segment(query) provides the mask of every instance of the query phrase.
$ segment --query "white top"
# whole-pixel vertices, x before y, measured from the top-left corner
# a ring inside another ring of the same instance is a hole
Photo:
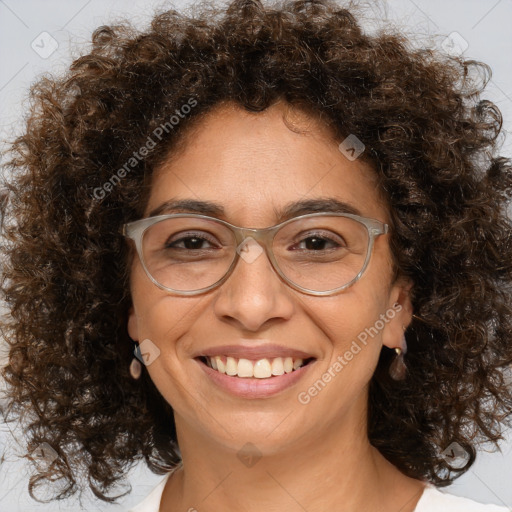
[[[482,504],[467,498],[455,496],[441,491],[436,487],[428,483],[425,488],[421,497],[417,504],[414,512],[512,512],[512,508],[488,504]],[[163,490],[171,472],[164,477],[161,482],[157,484],[146,498],[127,512],[160,512],[160,503]]]

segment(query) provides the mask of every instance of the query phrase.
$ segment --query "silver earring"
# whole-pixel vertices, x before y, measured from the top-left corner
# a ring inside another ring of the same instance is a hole
[[[396,355],[393,361],[390,366],[389,371],[390,376],[395,380],[399,381],[405,379],[407,371],[407,367],[404,361],[404,356],[407,351],[407,345],[405,337],[403,333],[401,341],[401,348],[399,347],[395,348]]]
[[[134,357],[132,360],[129,368],[132,378],[136,380],[140,378],[142,370],[142,367],[138,358]],[[134,352],[135,357],[139,353],[140,349],[137,343],[135,341],[134,343],[135,347]]]

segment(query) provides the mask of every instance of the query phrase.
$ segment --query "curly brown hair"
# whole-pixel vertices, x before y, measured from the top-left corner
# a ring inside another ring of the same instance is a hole
[[[404,474],[445,487],[473,465],[478,443],[491,440],[498,447],[502,427],[510,424],[512,393],[506,377],[512,363],[512,223],[506,213],[512,190],[511,160],[497,154],[502,121],[498,107],[480,96],[491,73],[488,65],[413,47],[402,33],[384,29],[372,35],[364,33],[354,14],[356,7],[343,8],[332,0],[295,0],[265,6],[258,0],[235,0],[224,8],[204,2],[191,7],[192,16],[172,10],[156,14],[147,31],[137,31],[127,22],[100,27],[93,32],[91,52],[76,59],[62,78],[41,78],[31,89],[32,105],[24,133],[12,143],[5,184],[10,194],[6,212],[2,291],[11,316],[1,327],[9,346],[9,362],[2,372],[9,386],[6,417],[25,421],[28,453],[45,441],[59,454],[50,467],[30,478],[29,490],[47,480],[61,479],[65,484],[54,500],[76,493],[78,471],[83,469],[92,492],[103,501],[116,501],[107,493],[142,456],[153,473],[164,474],[181,461],[171,406],[164,400],[145,371],[138,382],[128,372],[134,349],[127,332],[130,251],[119,230],[123,223],[142,217],[153,171],[180,147],[184,135],[214,106],[228,100],[256,113],[281,100],[320,117],[340,140],[353,133],[367,146],[361,158],[372,164],[391,209],[391,244],[397,274],[412,279],[415,317],[407,332],[407,379],[394,382],[387,374],[393,350],[383,350],[369,389],[368,440]],[[442,450],[455,441],[469,453],[468,465],[461,469],[447,467]]]

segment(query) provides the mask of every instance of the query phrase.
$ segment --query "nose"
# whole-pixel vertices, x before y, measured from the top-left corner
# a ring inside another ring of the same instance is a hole
[[[280,278],[274,270],[263,247],[249,236],[239,247],[240,258],[232,272],[225,282],[220,285],[214,306],[214,312],[218,317],[235,321],[246,331],[260,331],[263,325],[273,319],[289,319],[293,313],[294,305],[290,288]]]

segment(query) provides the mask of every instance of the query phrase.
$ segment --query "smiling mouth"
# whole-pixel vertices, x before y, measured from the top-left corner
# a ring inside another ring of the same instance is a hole
[[[213,357],[205,356],[194,358],[211,369],[225,375],[237,378],[246,378],[267,379],[294,372],[306,366],[316,359],[313,357],[306,359],[287,357],[265,358],[257,360],[251,360],[243,358],[237,358],[222,356],[215,356]]]

